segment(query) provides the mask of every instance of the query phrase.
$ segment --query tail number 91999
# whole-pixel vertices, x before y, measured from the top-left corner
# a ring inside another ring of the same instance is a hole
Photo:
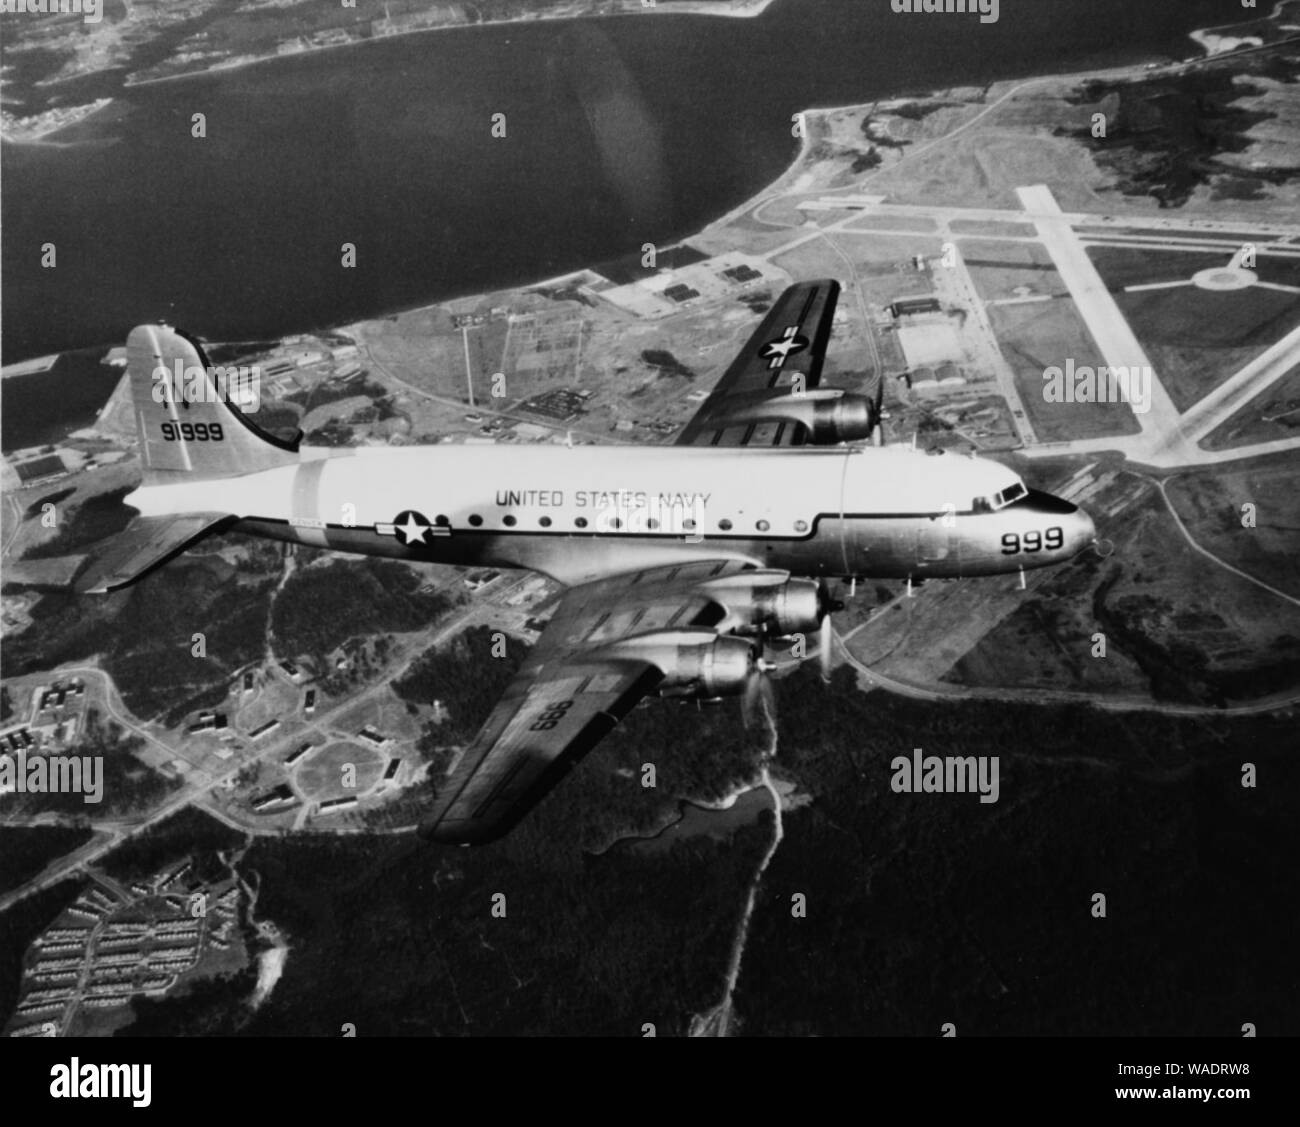
[[[1009,555],[1024,553],[1034,553],[1044,550],[1058,550],[1064,547],[1064,533],[1060,527],[1048,528],[1045,533],[1034,531],[1023,533],[1009,532],[1002,537],[1002,554]]]
[[[202,442],[207,441],[222,442],[224,438],[222,425],[218,423],[167,423],[160,424],[163,437],[166,441],[176,441],[181,440]]]

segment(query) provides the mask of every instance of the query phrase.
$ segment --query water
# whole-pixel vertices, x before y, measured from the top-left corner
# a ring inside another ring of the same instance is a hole
[[[4,407],[0,415],[0,450],[6,453],[16,449],[61,442],[70,431],[92,425],[124,374],[122,369],[100,364],[105,349],[96,348],[62,354],[49,371],[6,379],[0,391]]]
[[[102,142],[68,148],[3,146],[3,355],[6,362],[70,347],[121,343],[132,324],[162,317],[212,339],[282,335],[544,277],[688,235],[778,175],[796,152],[790,117],[802,108],[862,101],[880,95],[1195,51],[1185,33],[1224,18],[1216,0],[1144,4],[1123,0],[1006,0],[999,24],[980,26],[976,16],[894,15],[883,0],[804,0],[780,3],[756,21],[664,16],[522,24],[416,35],[124,92]],[[40,268],[40,245],[56,243],[58,268]],[[191,113],[207,114],[207,139],[190,137]],[[117,77],[85,83],[90,97],[110,93]],[[357,268],[340,268],[343,243],[356,244]],[[507,137],[491,136],[492,114],[506,114]]]

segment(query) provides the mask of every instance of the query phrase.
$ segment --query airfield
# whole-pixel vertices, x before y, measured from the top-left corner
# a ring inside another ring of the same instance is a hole
[[[834,275],[844,286],[822,383],[864,393],[884,380],[888,441],[1006,458],[1033,482],[1082,504],[1097,517],[1107,553],[1026,581],[972,580],[904,593],[892,585],[872,585],[839,618],[844,656],[859,666],[864,682],[925,698],[963,695],[1039,698],[1043,689],[1116,708],[1263,709],[1294,698],[1300,589],[1286,544],[1300,514],[1295,496],[1300,405],[1300,232],[1296,186],[1288,180],[1255,200],[1223,200],[1214,175],[1176,210],[1149,196],[1122,195],[1079,137],[1098,110],[1067,77],[807,115],[804,155],[770,191],[678,246],[512,291],[469,298],[346,328],[419,442],[671,442],[777,293],[794,280]],[[1148,373],[1136,405],[1115,387],[1049,396],[1051,369]],[[1224,159],[1253,170],[1290,159],[1266,124],[1257,143]],[[1285,118],[1296,98],[1282,83],[1260,79],[1251,101]],[[1176,67],[1128,75],[1161,91],[1196,70]]]
[[[1095,517],[1104,548],[1048,573],[918,586],[865,582],[843,592],[834,655],[856,671],[859,686],[928,701],[990,700],[1074,704],[1184,716],[1251,715],[1292,708],[1300,696],[1300,584],[1290,548],[1300,509],[1300,183],[1268,171],[1297,166],[1296,145],[1270,124],[1300,110],[1298,88],[1253,69],[1258,53],[1204,63],[1039,80],[806,114],[803,152],[788,173],[757,198],[680,243],[511,290],[471,296],[294,338],[238,360],[264,369],[262,424],[304,429],[308,444],[671,443],[779,293],[793,281],[832,276],[843,284],[822,385],[866,393],[885,383],[885,441],[1004,459],[1035,485],[1079,503]],[[77,850],[0,895],[0,909],[51,886],[192,803],[244,835],[409,830],[440,708],[399,696],[391,682],[470,628],[533,638],[555,588],[528,578],[417,568],[420,582],[448,596],[436,622],[357,630],[321,655],[274,649],[269,627],[253,658],[216,666],[188,688],[209,695],[184,716],[134,713],[127,701],[154,698],[121,688],[96,659],[6,680],[17,699],[55,678],[83,678],[91,704],[139,742],[133,754],[169,782],[155,807],[114,818]],[[1164,185],[1124,184],[1090,132],[1097,113],[1117,115],[1115,86],[1164,91],[1221,72],[1250,75],[1245,100],[1267,115],[1201,164],[1202,178],[1172,207]],[[22,557],[56,535],[32,519],[51,492],[75,488],[75,505],[123,486],[134,433],[121,386],[95,426],[59,447],[65,472],[27,482],[9,465],[2,543],[8,577],[35,585],[67,578],[67,559]],[[1069,397],[1049,394],[1051,371],[1149,372],[1138,399],[1101,384]],[[268,591],[316,574],[331,561],[304,556],[265,562]],[[31,613],[37,585],[7,597],[5,611],[29,646],[48,625]],[[214,548],[210,581],[235,585],[249,565],[240,548]],[[63,824],[48,812],[0,819],[4,826]],[[1294,58],[1264,55],[1295,73]]]

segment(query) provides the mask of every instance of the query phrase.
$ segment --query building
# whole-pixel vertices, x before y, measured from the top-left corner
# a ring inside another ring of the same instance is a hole
[[[224,731],[228,726],[228,717],[223,713],[206,711],[200,713],[196,722],[187,727],[187,734],[197,734],[205,732]]]
[[[889,306],[889,311],[895,319],[926,314],[941,313],[943,308],[937,298],[931,297],[913,298],[899,299]]]
[[[250,804],[252,809],[259,812],[295,803],[297,799],[289,784],[285,783],[279,785],[267,793],[252,800]]]

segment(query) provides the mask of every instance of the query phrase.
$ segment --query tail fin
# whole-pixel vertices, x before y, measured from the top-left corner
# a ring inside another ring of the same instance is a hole
[[[182,480],[201,480],[252,473],[298,462],[299,434],[290,443],[269,434],[244,415],[229,399],[234,369],[213,368],[197,341],[165,325],[141,325],[130,333],[127,344],[130,385],[146,485],[172,483]]]

